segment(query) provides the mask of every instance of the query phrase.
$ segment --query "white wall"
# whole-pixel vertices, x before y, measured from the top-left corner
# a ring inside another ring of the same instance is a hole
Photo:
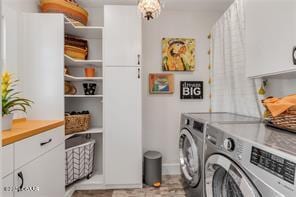
[[[296,93],[296,88],[295,90],[296,84],[296,73],[291,73],[289,74],[278,75],[276,76],[267,78],[268,82],[268,84],[266,90],[266,96],[282,97],[285,96]]]
[[[161,152],[163,156],[163,164],[171,170],[175,171],[178,170],[178,139],[181,113],[186,112],[207,112],[209,109],[209,88],[208,84],[209,72],[208,68],[209,60],[208,52],[209,48],[209,41],[207,38],[212,26],[224,12],[220,11],[210,12],[203,12],[197,11],[193,12],[177,11],[163,11],[158,19],[153,20],[149,22],[144,21],[143,28],[143,70],[144,74],[143,83],[143,141],[144,151],[151,150],[156,150]],[[197,64],[195,72],[174,72],[175,78],[175,93],[172,95],[149,95],[148,80],[149,73],[157,73],[162,72],[161,63],[161,39],[164,37],[196,38],[196,60]],[[179,84],[181,80],[193,80],[204,81],[204,99],[200,100],[188,101],[180,100]]]
[[[2,19],[2,0],[0,0],[0,72],[2,71],[3,61],[4,63],[3,58],[3,31],[2,27],[3,29],[2,22],[3,22]],[[2,131],[0,134],[0,158],[2,161]],[[0,169],[0,177],[2,177],[2,166]],[[2,128],[2,121],[1,121],[0,122],[0,128]],[[0,184],[2,187],[2,179],[0,179]],[[3,191],[0,191],[0,196],[2,196]],[[2,117],[1,115],[0,121],[1,120]],[[2,104],[0,100],[1,105],[2,107]]]

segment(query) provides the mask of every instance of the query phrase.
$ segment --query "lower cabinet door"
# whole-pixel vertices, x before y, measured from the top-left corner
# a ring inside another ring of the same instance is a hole
[[[55,148],[34,160],[22,167],[16,170],[14,174],[15,185],[20,191],[15,191],[15,197],[63,197],[65,192],[65,178],[64,174],[65,168],[65,147],[64,143]]]
[[[7,176],[2,179],[3,188],[2,193],[3,197],[13,197],[14,195],[14,190],[13,177],[13,173],[11,173],[11,174]]]
[[[142,182],[142,157],[141,114],[141,67],[108,67],[104,69],[105,75],[105,97],[104,101],[105,105],[105,129],[106,133],[105,138],[105,183],[108,185],[120,186],[118,185],[140,185]]]

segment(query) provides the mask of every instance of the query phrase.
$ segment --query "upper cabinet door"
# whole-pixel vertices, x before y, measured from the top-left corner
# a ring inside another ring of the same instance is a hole
[[[18,73],[19,78],[21,82],[22,90],[25,97],[31,99],[34,103],[28,114],[28,118],[33,119],[64,119],[64,57],[64,16],[61,14],[49,14],[30,13],[26,14],[23,14],[21,18],[20,37],[20,47]]]
[[[129,65],[139,66],[141,63],[141,55],[142,51],[141,44],[141,16],[137,12],[137,6],[117,6],[111,5],[109,6],[105,6],[104,13],[104,33],[103,37],[104,47],[104,62],[106,66],[131,66]]]
[[[296,4],[295,0],[246,0],[246,45],[247,77],[257,77],[288,72],[296,69],[296,65],[294,65],[292,55],[293,49],[296,45],[295,38],[295,4]]]

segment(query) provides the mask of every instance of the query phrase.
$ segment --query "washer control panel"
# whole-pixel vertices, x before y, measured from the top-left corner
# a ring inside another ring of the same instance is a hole
[[[204,132],[204,123],[198,122],[199,121],[194,121],[193,124],[193,129],[194,129],[202,133]]]
[[[295,176],[295,172],[296,164],[279,156],[273,154],[253,146],[252,149],[250,162],[255,165],[288,182],[292,184],[294,184]]]

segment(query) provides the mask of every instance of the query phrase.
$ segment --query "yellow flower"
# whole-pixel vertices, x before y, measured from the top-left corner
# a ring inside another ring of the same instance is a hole
[[[11,78],[11,74],[7,73],[9,72],[4,72],[2,75],[2,83],[8,84],[10,82]]]

